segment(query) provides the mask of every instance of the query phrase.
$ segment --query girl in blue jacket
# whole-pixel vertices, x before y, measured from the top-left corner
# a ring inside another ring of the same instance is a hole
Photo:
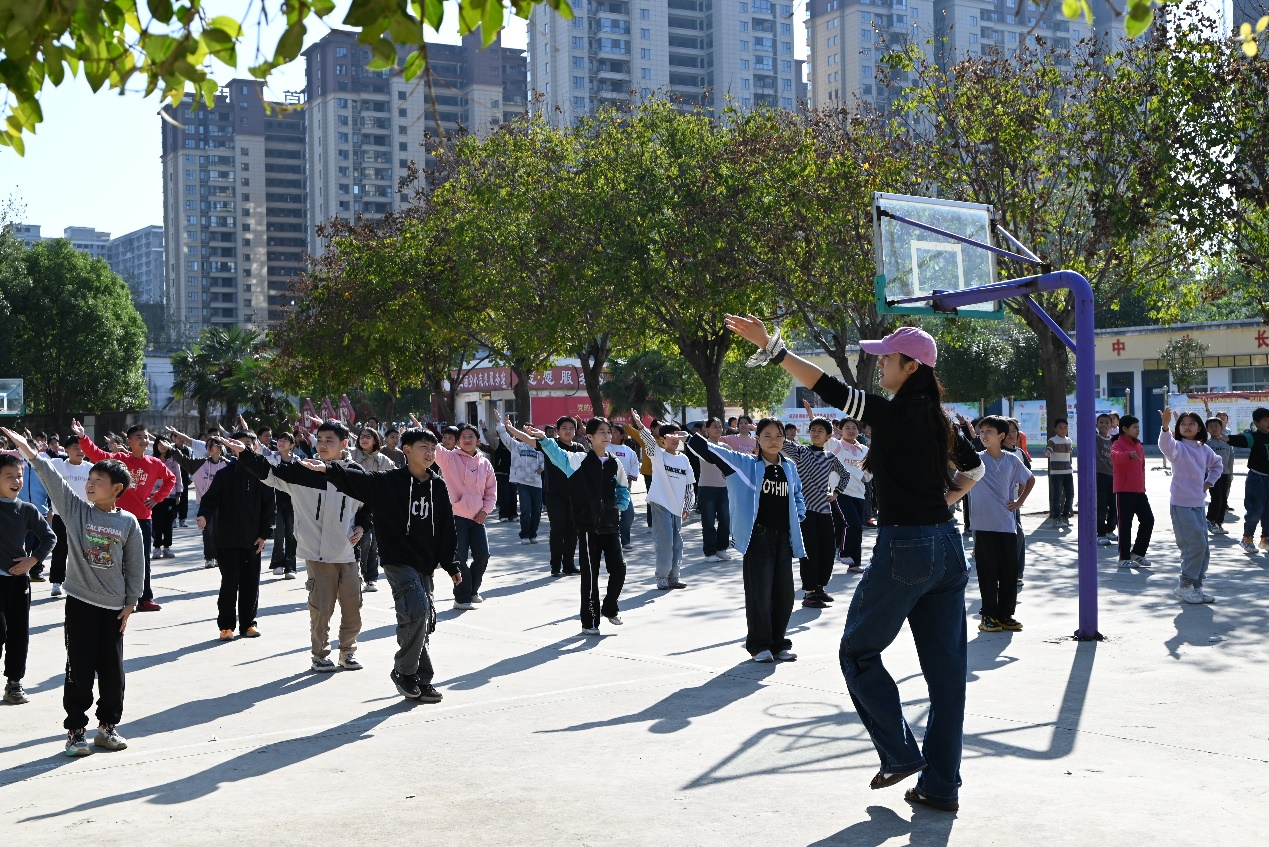
[[[780,454],[784,444],[784,427],[779,419],[765,418],[757,426],[758,455],[745,454],[711,442],[694,433],[688,441],[688,448],[720,469],[727,479],[732,534],[742,555],[747,625],[746,647],[755,662],[790,661],[797,659],[786,633],[794,601],[792,558],[806,556],[800,526],[807,512],[800,479],[794,463]]]

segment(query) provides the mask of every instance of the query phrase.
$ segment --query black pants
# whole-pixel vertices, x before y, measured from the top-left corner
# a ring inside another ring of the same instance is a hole
[[[189,489],[189,482],[186,481],[177,500],[176,509],[176,516],[179,521],[186,521],[188,517]]]
[[[776,653],[793,646],[786,634],[794,599],[794,586],[792,570],[792,554],[788,530],[773,530],[756,524],[742,565],[746,612],[747,632],[745,647],[752,656],[766,649]]]
[[[123,635],[120,631],[119,609],[104,609],[67,596],[66,600],[64,633],[67,655],[67,660],[63,694],[63,704],[66,715],[63,728],[70,730],[84,729],[88,723],[87,711],[93,704],[93,687],[96,679],[98,693],[96,716],[100,724],[113,725],[119,723],[122,717],[124,697]]]
[[[379,575],[380,562],[376,535],[373,525],[365,529],[362,537],[355,547],[355,552],[359,560],[361,575],[365,583],[377,582]]]
[[[1073,516],[1074,481],[1071,473],[1061,474],[1050,473],[1049,478],[1050,508],[1050,518],[1065,519]]]
[[[840,511],[845,525],[844,536],[838,534],[837,538],[843,538],[841,546],[843,557],[850,560],[857,565],[862,565],[862,534],[867,512],[866,501],[862,498],[855,498],[840,494],[836,501],[836,506]]]
[[[61,585],[65,580],[68,551],[66,527],[59,515],[53,515],[50,523],[57,539],[52,555],[50,574],[50,582]]]
[[[153,600],[153,593],[151,585],[151,547],[153,536],[153,519],[138,519],[142,534],[144,552],[145,574],[143,594],[140,598],[142,602]]]
[[[223,630],[232,630],[238,627],[242,633],[255,624],[258,605],[261,564],[261,556],[252,548],[220,548],[217,560],[221,575],[221,584],[218,599],[218,629]]]
[[[1233,478],[1232,474],[1223,474],[1215,485],[1210,490],[1211,500],[1207,513],[1207,521],[1219,525],[1223,524],[1228,507],[1228,500]]]
[[[645,504],[645,518],[648,527],[651,527],[651,502],[649,499]],[[645,485],[645,492],[650,492],[652,481],[652,476],[649,474],[642,475]]]
[[[1118,521],[1119,549],[1120,560],[1127,560],[1133,555],[1144,556],[1148,549],[1154,522],[1154,517],[1146,493],[1120,492],[1115,495]],[[1136,541],[1132,544],[1131,533],[1134,516],[1139,522]]]
[[[1018,572],[1017,549],[1017,533],[1010,533],[979,530],[975,532],[975,558],[983,616],[1003,620],[1012,617],[1016,609]]]
[[[214,512],[211,516],[205,518],[206,527],[202,532],[203,555],[206,560],[213,561],[217,558],[215,542],[216,520],[216,516]]]
[[[588,554],[581,570],[581,609],[580,616],[583,628],[598,628],[600,616],[613,617],[619,614],[618,600],[624,585],[626,570],[618,532],[608,533],[585,533],[585,548]],[[604,559],[609,576],[606,592],[601,606],[599,595],[599,572],[601,554]]]
[[[510,482],[507,474],[496,474],[497,490],[497,504],[500,520],[509,520],[518,518],[516,486]]]
[[[275,530],[270,568],[282,568],[286,571],[294,573],[297,569],[296,558],[296,541],[294,531],[295,524],[294,515],[294,507],[288,498],[284,501],[279,497],[276,508]]]
[[[176,498],[168,498],[156,504],[152,511],[153,531],[153,545],[157,548],[170,548],[173,543],[173,529],[176,517]]]
[[[832,574],[836,549],[834,542],[832,514],[808,511],[800,526],[806,555],[800,562],[800,569],[803,591],[812,591],[827,586]]]
[[[552,573],[574,572],[574,557],[579,540],[571,515],[571,505],[569,496],[552,492],[546,496],[546,506],[550,528],[549,535],[550,567]]]
[[[10,680],[21,680],[25,674],[29,645],[29,627],[31,596],[30,581],[27,573],[20,576],[0,576],[0,646],[3,650],[5,677]]]
[[[1097,485],[1097,535],[1104,536],[1116,529],[1118,520],[1113,485],[1113,475],[1098,473],[1096,477]]]

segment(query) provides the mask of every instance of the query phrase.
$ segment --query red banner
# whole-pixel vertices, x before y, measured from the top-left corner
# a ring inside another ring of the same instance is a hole
[[[459,392],[485,392],[512,389],[519,383],[510,368],[490,368],[475,368],[464,375],[458,386]],[[563,366],[530,375],[529,384],[531,389],[548,390],[585,390],[585,379],[583,371],[577,366]]]
[[[356,416],[351,402],[346,394],[340,396],[338,407],[339,415],[342,422],[347,425],[354,423]]]
[[[329,420],[337,418],[335,409],[329,397],[325,397],[322,402],[320,416],[324,420]]]
[[[568,396],[535,396],[531,397],[532,422],[539,427],[555,424],[559,417],[568,415],[583,421],[595,416],[592,404],[588,396],[584,394]]]

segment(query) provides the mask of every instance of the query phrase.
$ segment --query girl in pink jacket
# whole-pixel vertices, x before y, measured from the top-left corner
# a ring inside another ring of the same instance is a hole
[[[1134,416],[1126,415],[1120,420],[1120,431],[1111,448],[1111,458],[1113,473],[1113,486],[1118,512],[1119,568],[1148,567],[1152,564],[1145,557],[1154,523],[1154,517],[1145,492],[1145,451],[1140,439],[1140,420]],[[1138,519],[1138,531],[1135,543],[1130,546],[1133,517]]]
[[[1179,582],[1173,593],[1186,604],[1214,603],[1214,596],[1202,592],[1202,584],[1209,565],[1208,531],[1205,510],[1206,492],[1222,477],[1223,461],[1206,443],[1208,434],[1203,418],[1193,412],[1185,412],[1177,417],[1174,430],[1168,430],[1172,420],[1172,409],[1167,407],[1161,411],[1160,449],[1173,465],[1170,498],[1170,513],[1178,547],[1182,558]]]
[[[469,423],[458,426],[459,434],[456,449],[449,450],[437,445],[435,461],[447,485],[453,509],[457,541],[456,555],[463,581],[455,587],[453,609],[471,610],[484,601],[479,592],[489,559],[489,548],[485,523],[496,502],[497,484],[493,467],[479,450],[480,437],[475,427]],[[471,555],[470,567],[467,562],[469,551]]]

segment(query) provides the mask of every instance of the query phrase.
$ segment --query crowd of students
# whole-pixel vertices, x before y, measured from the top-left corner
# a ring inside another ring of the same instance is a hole
[[[793,559],[799,560],[803,607],[822,608],[835,601],[826,591],[836,563],[863,575],[851,601],[839,659],[850,692],[882,760],[873,789],[922,773],[908,800],[942,809],[956,808],[964,701],[966,555],[953,510],[964,497],[964,541],[972,537],[981,601],[980,631],[1022,630],[1015,615],[1026,555],[1019,515],[1036,482],[1018,422],[998,415],[953,424],[942,409],[933,339],[909,327],[871,344],[890,398],[850,388],[791,353],[754,318],[728,317],[729,328],[759,346],[750,366],[778,363],[846,415],[837,420],[811,415],[806,445],[778,418],[645,423],[636,411],[624,427],[600,416],[580,423],[568,416],[543,429],[495,416],[494,424],[436,426],[413,417],[405,430],[368,421],[355,433],[339,421],[311,418],[275,436],[268,427],[218,430],[198,439],[173,429],[153,435],[137,424],[103,450],[75,422],[66,443],[2,430],[17,450],[0,453],[0,539],[15,565],[0,572],[6,702],[22,704],[32,582],[43,582],[42,561],[51,554],[52,594],[66,597],[65,752],[73,757],[91,752],[85,735],[96,684],[97,747],[123,750],[123,636],[131,613],[160,611],[151,583],[151,560],[172,557],[174,527],[186,525],[193,488],[205,567],[219,569],[218,639],[256,638],[263,548],[272,540],[271,570],[285,580],[306,572],[313,672],[357,671],[362,597],[386,577],[395,605],[397,646],[390,677],[401,696],[439,703],[428,642],[436,627],[436,569],[453,583],[453,609],[475,611],[490,558],[489,520],[518,521],[520,544],[537,544],[543,509],[549,518],[548,571],[556,578],[579,574],[579,617],[586,637],[623,623],[620,607],[636,516],[630,489],[642,476],[657,590],[685,589],[683,522],[699,511],[705,562],[742,558],[747,650],[755,663],[796,661],[787,627],[796,598]],[[1235,447],[1251,447],[1242,548],[1255,553],[1254,529],[1269,530],[1269,409],[1256,410],[1254,431],[1226,436],[1224,420],[1162,411],[1159,447],[1172,463],[1170,510],[1181,562],[1176,594],[1185,603],[1213,602],[1201,589],[1209,563],[1207,535],[1222,533]],[[1119,543],[1121,568],[1146,567],[1153,517],[1145,490],[1145,457],[1137,418],[1098,416],[1098,533],[1101,544]],[[933,721],[919,750],[898,708],[897,692],[879,657],[908,619],[930,688]],[[1062,420],[1047,443],[1051,519],[1066,526],[1072,511],[1072,443]],[[866,569],[862,533],[870,524],[879,531]],[[336,608],[340,615],[334,659],[329,634]]]

